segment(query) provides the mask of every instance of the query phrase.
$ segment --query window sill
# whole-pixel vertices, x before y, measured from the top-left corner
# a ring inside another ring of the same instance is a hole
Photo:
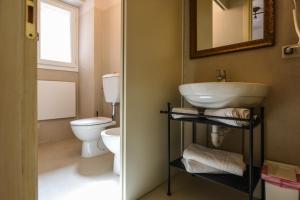
[[[76,66],[73,67],[69,66],[56,66],[52,65],[38,64],[38,69],[45,69],[50,70],[65,71],[74,72],[78,72],[78,67]]]

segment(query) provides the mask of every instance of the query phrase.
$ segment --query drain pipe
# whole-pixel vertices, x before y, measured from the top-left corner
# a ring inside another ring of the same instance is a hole
[[[112,120],[115,120],[115,113],[116,107],[116,103],[112,103]]]
[[[115,119],[115,115],[116,107],[116,103],[112,103],[111,106],[112,104],[112,115],[111,113],[112,121],[116,120]],[[97,148],[102,151],[104,150],[101,148],[100,149],[101,145],[99,145],[99,142],[103,140],[99,139],[97,143]],[[97,112],[97,117],[98,115],[98,110]]]
[[[222,143],[223,144],[224,139],[225,135],[224,137],[225,128],[219,127],[216,125],[212,125],[211,139],[213,146],[217,148],[221,147]]]

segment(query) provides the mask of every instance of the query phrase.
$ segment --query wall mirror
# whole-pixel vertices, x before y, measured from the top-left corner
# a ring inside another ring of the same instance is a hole
[[[274,28],[275,24],[274,13],[274,0],[190,0],[190,50],[191,58],[197,58],[232,52],[262,47],[271,46],[274,44]]]

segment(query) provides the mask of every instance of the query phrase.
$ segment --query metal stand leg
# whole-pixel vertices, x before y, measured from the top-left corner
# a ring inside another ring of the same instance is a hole
[[[206,146],[209,147],[209,126],[207,123],[206,128]]]
[[[181,156],[183,156],[183,154],[185,147],[185,125],[182,121],[181,126]]]
[[[171,107],[169,102],[168,105],[168,188],[167,195],[170,196],[171,196],[171,180],[170,167],[171,157],[170,153],[171,155],[170,149],[171,147],[170,142],[171,136],[171,132],[170,128],[171,130],[170,124],[171,116],[170,111],[171,113]]]
[[[245,156],[245,130],[243,127],[242,132],[242,137],[241,150],[243,156]]]
[[[248,148],[249,172],[248,177],[249,175],[249,180],[248,184],[249,188],[248,192],[249,196],[248,200],[253,200],[254,182],[254,163],[253,159],[254,155],[253,156],[254,146],[254,127],[256,120],[254,120],[254,110],[252,107],[250,110],[250,119],[246,121],[250,122],[249,123],[249,139]],[[168,168],[167,195],[171,197],[171,141],[171,128],[172,112],[171,105],[172,104],[168,103],[168,111],[161,111],[161,113],[167,113],[168,115]],[[261,119],[261,152],[260,156],[261,160],[261,166],[263,166],[264,161],[265,157],[264,150],[264,139],[265,141],[264,134],[264,108],[261,108],[260,121]],[[198,121],[196,120],[191,120],[192,122],[193,139],[193,143],[197,142],[196,133],[197,135],[196,125]],[[262,199],[265,199],[265,186],[263,180],[262,183]],[[208,134],[209,126],[207,126],[207,145],[209,141],[208,138]],[[181,135],[181,139],[183,139],[184,135]],[[184,145],[184,143],[182,143],[182,148]],[[241,150],[244,150],[243,146]],[[232,119],[230,120],[234,120],[236,119]],[[199,118],[200,119],[201,115]]]
[[[250,112],[250,120],[249,127],[250,125],[249,134],[249,200],[252,200],[253,198],[253,109],[251,109]]]
[[[192,127],[193,131],[192,129],[193,135],[193,142],[195,145],[196,141],[196,122],[194,122],[192,123],[193,129]]]
[[[262,107],[261,110],[260,114],[261,122],[261,146],[260,144],[261,148],[260,150],[261,156],[261,167],[263,167],[265,158],[265,150],[264,145],[265,141],[264,132],[264,107]],[[265,198],[265,183],[261,178],[261,196],[262,200],[266,199]]]

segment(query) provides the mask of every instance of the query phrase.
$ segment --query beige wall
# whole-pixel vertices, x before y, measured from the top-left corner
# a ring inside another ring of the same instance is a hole
[[[95,61],[96,57],[95,52],[95,28],[94,24],[98,21],[95,17],[95,5],[94,0],[88,0],[80,7],[79,22],[80,29],[79,32],[79,92],[79,112],[80,118],[85,118],[92,117],[96,115],[96,80],[95,78],[98,71]]]
[[[243,0],[234,0],[230,2],[229,6],[230,5],[229,9],[225,10],[223,10],[215,3],[213,3],[213,47],[217,47],[231,44],[243,42],[244,40],[244,27],[248,27],[248,24],[244,25],[244,7],[245,1]]]
[[[209,0],[198,0],[197,3],[197,36],[198,34],[197,41],[197,49],[200,50],[210,48],[214,47],[213,46],[213,1]]]
[[[115,0],[111,1],[101,0],[96,1],[92,0],[88,0],[81,8],[80,15],[80,70],[79,74],[80,84],[80,117],[91,117],[96,115],[96,111],[100,115],[110,117],[112,110],[110,105],[106,103],[103,95],[102,80],[102,75],[109,73],[118,72],[120,71],[121,63],[121,0]],[[118,112],[116,116],[120,116]],[[119,118],[117,118],[118,124],[119,122]]]
[[[197,3],[197,43],[197,49],[200,50],[227,45],[238,43],[249,40],[249,21],[248,23],[249,15],[249,2],[244,0],[233,0],[229,2],[227,1],[227,9],[223,10],[217,2],[209,0],[198,0]],[[226,3],[225,1],[221,3]]]
[[[68,118],[70,119],[62,119],[48,120],[38,121],[38,135],[39,143],[42,143],[53,142],[68,138],[74,137],[70,125],[70,121],[74,119],[72,118]],[[78,83],[79,85],[78,77],[78,73],[74,72],[60,71],[54,70],[38,69],[38,80],[62,81],[73,82],[77,83],[76,84],[77,98],[78,100]],[[77,114],[78,112],[78,103],[77,105]]]
[[[215,81],[216,69],[222,68],[227,70],[230,81],[261,82],[269,84],[272,88],[265,104],[266,110],[266,158],[300,165],[300,161],[298,153],[300,150],[300,132],[299,128],[300,96],[300,58],[290,59],[281,59],[281,46],[294,43],[298,40],[294,31],[291,11],[292,5],[290,1],[276,1],[276,45],[272,47],[227,54],[216,56],[192,60],[189,59],[188,30],[188,9],[186,9],[186,41],[184,75],[184,83],[195,82]],[[236,138],[227,139],[228,142],[238,142]]]
[[[160,110],[165,108],[168,101],[180,106],[180,96],[178,90],[181,78],[181,4],[181,0],[127,0],[125,7],[125,64],[124,85],[125,89],[124,104],[124,130],[126,134],[124,139],[125,145],[124,157],[125,167],[123,170],[124,180],[124,190],[126,199],[130,200],[137,199],[157,186],[161,183],[166,180],[167,170],[167,118],[159,113]],[[177,123],[172,132],[174,134],[173,141],[179,133],[179,127]]]
[[[114,0],[106,1],[102,0],[102,4],[98,6],[96,4],[96,9],[100,14],[101,22],[100,20],[101,25],[98,30],[101,37],[97,40],[100,40],[98,44],[101,49],[99,53],[101,60],[100,59],[101,72],[100,81],[102,75],[111,73],[120,72],[121,66],[121,40],[122,36],[121,27],[122,29],[121,22],[121,0]],[[98,93],[100,96],[99,98],[103,99],[100,106],[101,114],[104,116],[111,117],[112,109],[110,104],[105,102],[103,91],[100,87]],[[119,125],[119,106],[118,104],[116,115],[117,122]]]

